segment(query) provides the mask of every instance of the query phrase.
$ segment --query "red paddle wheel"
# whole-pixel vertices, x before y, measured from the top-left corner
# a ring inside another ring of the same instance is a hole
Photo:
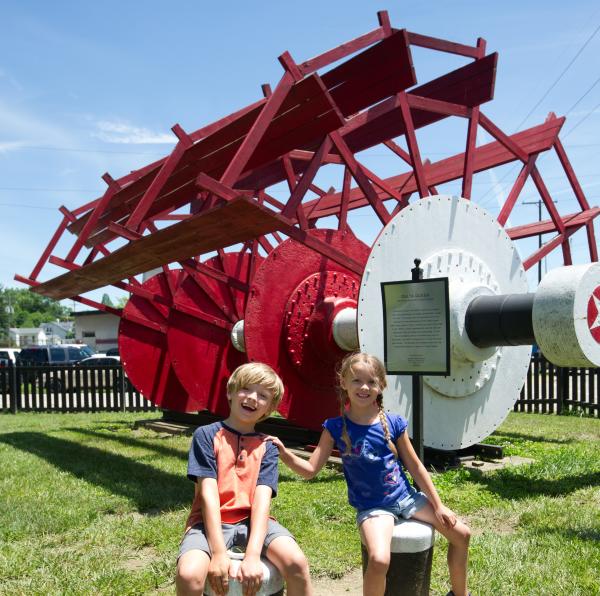
[[[313,429],[336,410],[334,368],[344,351],[331,328],[341,311],[356,304],[370,249],[349,226],[348,215],[359,208],[377,231],[413,200],[436,193],[438,185],[459,180],[463,198],[479,199],[472,191],[473,175],[514,161],[521,167],[499,213],[498,222],[504,227],[527,180],[532,180],[546,208],[549,219],[506,230],[513,241],[546,233],[554,236],[524,260],[526,270],[560,246],[564,264],[572,263],[568,238],[582,228],[587,233],[590,260],[598,261],[593,222],[599,211],[588,204],[558,136],[565,119],[551,115],[541,124],[508,136],[484,114],[482,106],[493,98],[497,53],[486,54],[485,41],[469,46],[392,28],[385,12],[381,12],[377,29],[299,64],[286,52],[278,58],[285,72],[274,90],[264,85],[265,98],[190,134],[173,126],[178,141],[171,155],[118,179],[103,175],[108,187],[103,196],[72,211],[62,208],[63,220],[29,277],[15,276],[41,294],[57,299],[72,298],[122,316],[119,343],[126,372],[142,393],[156,404],[172,410],[226,412],[225,381],[234,367],[248,359],[265,361],[279,370],[288,389],[280,411],[293,422]],[[465,119],[464,152],[433,163],[422,159],[416,132],[447,118]],[[580,206],[577,213],[559,214],[536,163],[541,152],[555,151]],[[427,82],[418,81],[410,51],[414,46],[463,56],[465,65]],[[111,284],[131,292],[131,300],[122,312],[90,301],[79,294]],[[398,157],[398,173],[391,177],[381,176],[361,162],[360,152],[375,146]],[[64,274],[41,283],[37,279],[47,262],[67,268]],[[76,240],[64,258],[52,254],[67,229]],[[141,284],[135,276],[159,267],[163,272]],[[490,143],[476,146],[479,126],[494,138]],[[284,201],[272,197],[283,181],[289,191]],[[335,185],[325,190],[315,181],[330,174]],[[118,238],[127,242],[114,249]]]

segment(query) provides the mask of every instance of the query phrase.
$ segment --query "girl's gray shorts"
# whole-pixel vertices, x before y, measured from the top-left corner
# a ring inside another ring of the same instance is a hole
[[[407,519],[411,518],[414,514],[425,506],[428,502],[428,498],[424,493],[416,491],[390,507],[379,507],[361,510],[357,511],[356,518],[357,526],[360,526],[366,519],[383,515],[389,515],[394,517],[397,522],[400,518]]]
[[[211,550],[205,533],[204,524],[200,522],[188,530],[181,541],[178,558],[190,550],[201,550],[211,556]],[[237,547],[244,549],[247,544],[249,533],[249,519],[233,524],[221,524],[225,545],[228,550],[232,548]],[[286,536],[294,539],[293,535],[284,527],[274,520],[269,518],[267,526],[267,531],[261,555],[265,556],[267,548],[273,540],[281,536]]]

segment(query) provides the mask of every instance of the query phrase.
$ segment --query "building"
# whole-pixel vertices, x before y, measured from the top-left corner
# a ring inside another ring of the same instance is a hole
[[[73,312],[75,342],[86,344],[95,351],[100,352],[105,352],[109,349],[118,347],[118,329],[120,318],[114,314],[96,310]]]
[[[9,332],[10,344],[18,348],[22,348],[29,345],[46,345],[48,342],[46,333],[42,327],[36,328],[9,328]]]
[[[69,321],[57,321],[55,322],[49,322],[43,323],[39,326],[45,333],[47,338],[46,343],[49,345],[68,343],[66,340],[73,336],[71,334],[73,330],[73,322]]]

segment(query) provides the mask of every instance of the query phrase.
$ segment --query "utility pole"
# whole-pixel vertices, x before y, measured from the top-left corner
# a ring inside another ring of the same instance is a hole
[[[541,198],[536,201],[522,202],[523,205],[536,205],[537,203],[538,209],[538,222],[542,222],[542,206],[543,202]],[[541,281],[542,277],[542,258],[538,262],[538,285]],[[538,248],[540,249],[542,246],[542,236],[541,232],[538,236]]]

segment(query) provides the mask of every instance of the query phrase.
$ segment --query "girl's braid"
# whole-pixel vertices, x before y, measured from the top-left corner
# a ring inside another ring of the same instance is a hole
[[[343,455],[349,455],[351,450],[351,440],[347,428],[347,424],[345,414],[345,406],[346,400],[340,394],[340,410],[342,421],[342,434],[341,439],[345,445],[345,449]]]
[[[379,418],[384,431],[384,437],[387,443],[390,450],[393,454],[396,459],[398,459],[398,453],[397,449],[392,440],[386,415],[383,406],[383,398],[382,394],[379,394],[376,400],[377,404],[379,408]]]

